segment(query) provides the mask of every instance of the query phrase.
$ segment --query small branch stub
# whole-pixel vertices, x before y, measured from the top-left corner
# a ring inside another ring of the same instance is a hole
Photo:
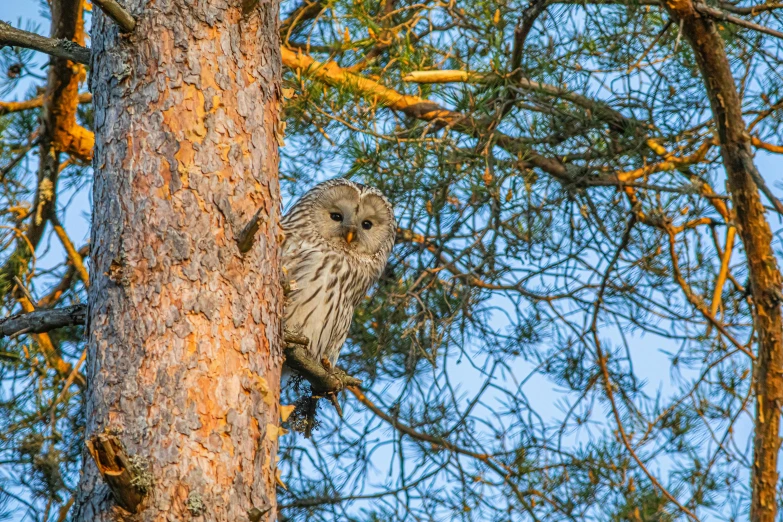
[[[242,13],[244,17],[249,16],[252,12],[259,4],[259,0],[242,0],[241,6],[242,8]]]
[[[153,485],[153,478],[148,468],[148,463],[141,456],[129,456],[120,440],[115,434],[107,430],[106,432],[94,436],[86,442],[87,449],[95,462],[102,477],[111,491],[118,505],[130,513],[137,513],[139,506]]]
[[[108,16],[120,27],[123,32],[130,32],[134,30],[136,25],[135,19],[120,5],[114,0],[93,0],[93,3],[99,6],[104,13]]]
[[[250,522],[260,522],[263,515],[267,514],[271,509],[271,507],[266,507],[262,509],[256,508],[258,507],[254,507],[247,511],[248,518]]]
[[[240,233],[237,239],[238,248],[242,254],[247,253],[252,247],[255,240],[255,236],[259,229],[259,225],[261,220],[261,215],[262,209],[259,209],[248,224],[244,228]]]

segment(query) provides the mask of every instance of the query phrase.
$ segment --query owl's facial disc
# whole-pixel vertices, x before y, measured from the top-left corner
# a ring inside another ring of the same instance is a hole
[[[331,188],[318,202],[314,211],[313,224],[325,240],[337,248],[346,249],[360,254],[373,255],[381,249],[388,233],[389,217],[387,207],[381,199],[371,194],[361,197],[355,188],[348,186]]]

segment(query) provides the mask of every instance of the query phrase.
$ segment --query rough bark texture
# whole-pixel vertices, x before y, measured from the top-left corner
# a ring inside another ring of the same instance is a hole
[[[781,410],[783,403],[783,321],[781,317],[781,277],[772,248],[772,233],[766,218],[758,188],[752,179],[758,174],[752,158],[751,139],[746,130],[741,111],[741,103],[721,39],[712,20],[699,14],[690,0],[668,0],[667,7],[676,18],[683,21],[683,33],[692,46],[705,83],[718,133],[731,196],[734,207],[734,218],[746,252],[749,269],[750,287],[754,305],[754,315],[758,347],[758,358],[756,366],[756,396],[757,400],[752,488],[751,521],[756,522],[772,522],[776,520],[777,503],[776,498],[778,476],[777,463],[781,441],[779,437]]]
[[[119,507],[91,457],[85,455],[84,473],[75,509],[75,520],[175,520],[242,521],[261,512],[263,520],[276,519],[275,497],[282,297],[278,257],[279,203],[277,139],[280,63],[277,29],[278,3],[268,1],[242,17],[240,1],[134,0],[123,4],[138,21],[134,33],[125,36],[104,14],[94,10],[92,76],[96,138],[88,351],[87,440],[98,444],[106,434],[126,455],[144,499],[133,516]],[[260,208],[264,217],[252,249],[242,256],[235,238]]]

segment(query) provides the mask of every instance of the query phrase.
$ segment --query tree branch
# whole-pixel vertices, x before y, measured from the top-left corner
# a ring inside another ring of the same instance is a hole
[[[82,325],[86,323],[87,306],[82,304],[59,309],[39,310],[31,312],[18,314],[0,321],[0,338],[13,336],[21,334],[38,334],[48,332],[55,329],[71,326]]]
[[[759,193],[759,174],[753,162],[750,137],[742,114],[742,100],[737,88],[723,40],[711,18],[702,15],[693,0],[667,0],[665,6],[682,29],[693,50],[709,100],[718,136],[730,194],[734,205],[734,219],[745,250],[753,308],[753,321],[758,354],[754,366],[754,389],[756,397],[756,409],[750,516],[751,522],[773,522],[777,520],[781,408],[783,403],[783,316],[781,312],[781,275],[772,245],[773,237]]]
[[[74,246],[63,227],[53,212],[50,221],[56,234],[60,240],[64,249],[65,249],[70,262],[76,270],[85,287],[89,287],[89,276],[81,255]]]
[[[521,63],[522,55],[525,42],[530,32],[537,17],[541,15],[549,4],[549,0],[531,0],[530,4],[526,7],[514,30],[514,41],[510,69],[511,74],[519,74],[523,71],[519,70]]]
[[[0,20],[0,46],[9,45],[32,49],[60,58],[70,60],[77,63],[88,64],[90,59],[90,50],[70,40],[48,38],[29,32],[15,28],[6,22]]]
[[[310,342],[303,336],[286,332],[284,340],[285,344],[284,353],[286,366],[300,375],[310,383],[314,395],[332,394],[343,390],[348,386],[361,386],[361,380],[348,375],[339,368],[327,368],[319,361],[314,360],[308,353],[306,347]]]
[[[288,42],[291,33],[296,26],[302,22],[311,19],[315,17],[323,10],[324,6],[323,2],[318,0],[306,0],[292,11],[288,17],[281,22],[279,32],[283,42]]]
[[[783,33],[767,27],[739,18],[722,10],[699,3],[695,2],[693,4],[696,11],[715,19],[729,22],[736,25],[765,34],[778,38],[783,39]]]
[[[322,63],[304,54],[282,46],[281,51],[283,65],[294,70],[300,70],[326,84],[331,86],[350,87],[360,95],[379,104],[417,119],[448,127],[472,137],[480,137],[482,125],[471,116],[447,109],[430,100],[417,96],[403,94],[366,77],[346,71],[333,62]],[[523,154],[527,162],[560,179],[569,176],[567,166],[555,158],[544,157],[515,138],[495,131],[492,138],[497,145],[514,155]]]
[[[15,102],[6,102],[0,101],[0,116],[8,114],[42,107],[45,101],[44,96],[37,96],[37,97],[27,100]],[[79,104],[92,103],[92,93],[86,92],[79,94],[78,99]]]

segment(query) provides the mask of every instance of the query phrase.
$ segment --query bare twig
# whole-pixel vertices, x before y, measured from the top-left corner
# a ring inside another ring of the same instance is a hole
[[[70,289],[74,279],[77,275],[76,268],[70,258],[66,261],[66,271],[59,283],[46,295],[39,299],[38,305],[43,308],[49,308],[56,304],[58,300],[62,297],[63,293]],[[79,256],[83,259],[89,255],[89,244],[82,246],[78,251]]]
[[[56,234],[60,240],[68,256],[70,262],[75,268],[85,287],[89,287],[89,276],[82,257],[71,241],[63,227],[57,218],[54,213],[49,217]]]
[[[49,219],[52,223],[54,231],[62,244],[65,251],[68,255],[68,259],[74,267],[81,280],[85,287],[90,286],[90,277],[87,273],[87,269],[84,265],[84,261],[76,248],[63,227],[53,212]]]
[[[699,521],[698,517],[686,507],[682,505],[672,493],[656,479],[635,451],[624,428],[613,390],[614,384],[611,379],[607,363],[608,355],[603,352],[598,332],[598,315],[603,302],[604,293],[614,268],[622,253],[630,242],[631,233],[637,220],[636,216],[632,216],[627,226],[619,247],[607,267],[595,302],[590,330],[592,334],[596,353],[596,359],[602,375],[605,392],[611,407],[621,441],[635,462],[655,487],[670,501],[692,520]]]
[[[729,267],[729,263],[731,258],[736,231],[736,227],[730,226],[727,231],[726,240],[726,247],[721,261],[721,265],[714,290],[710,312],[711,316],[715,317],[720,306],[721,300],[722,290],[728,275]]]
[[[691,305],[702,314],[709,324],[713,326],[739,350],[755,361],[757,357],[747,347],[743,345],[727,330],[725,326],[712,315],[704,303],[702,298],[694,293],[683,276],[679,266],[679,262],[676,250],[675,232],[671,226],[663,227],[669,237],[669,249],[672,265],[674,279],[681,288],[686,298]]]
[[[347,390],[351,392],[358,400],[377,416],[404,434],[409,436],[414,439],[436,445],[450,451],[475,458],[483,462],[487,463],[491,462],[497,465],[489,455],[477,453],[463,448],[454,444],[449,441],[439,437],[420,432],[407,425],[402,423],[397,419],[387,414],[376,405],[359,389],[350,385]],[[510,473],[507,467],[500,465],[505,473]]]

